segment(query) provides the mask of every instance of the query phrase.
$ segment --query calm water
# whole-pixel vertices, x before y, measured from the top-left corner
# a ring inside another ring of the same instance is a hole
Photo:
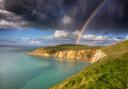
[[[52,58],[41,58],[29,56],[25,54],[27,52],[25,51],[17,51],[17,48],[7,47],[0,47],[0,89],[46,89],[56,84],[61,81],[62,81],[68,77],[79,71],[88,64],[87,63],[75,62],[77,63],[62,62],[55,60]]]

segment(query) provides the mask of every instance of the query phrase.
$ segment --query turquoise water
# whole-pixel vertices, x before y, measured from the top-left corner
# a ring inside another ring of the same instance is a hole
[[[87,63],[75,62],[76,63],[66,62],[58,61],[53,58],[41,58],[29,56],[25,54],[26,52],[26,50],[17,50],[17,48],[11,47],[0,47],[0,89],[46,89],[56,84],[61,81],[62,81],[68,77],[79,71],[84,67],[87,66]]]

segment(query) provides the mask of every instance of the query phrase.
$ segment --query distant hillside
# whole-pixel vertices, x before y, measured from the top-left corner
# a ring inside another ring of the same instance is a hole
[[[61,83],[57,85],[50,89],[127,89],[128,87],[128,41],[124,41],[124,42],[119,43],[115,45],[105,47],[101,48],[103,52],[104,52],[108,55],[101,61],[99,61],[90,65],[89,67],[84,69],[79,73],[66,80]]]
[[[123,54],[127,53],[128,51],[128,40],[126,41],[124,41],[120,43],[118,43],[115,45],[103,47],[102,50],[109,56],[107,57],[117,58],[121,56]]]

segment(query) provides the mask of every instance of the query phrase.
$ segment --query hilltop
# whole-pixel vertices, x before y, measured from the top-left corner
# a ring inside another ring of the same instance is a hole
[[[110,46],[102,47],[101,50],[108,55],[101,60],[103,61],[98,61],[92,64],[77,74],[71,77],[57,85],[50,89],[126,89],[128,86],[128,41],[126,41]]]
[[[42,49],[51,50],[57,51],[68,50],[77,50],[86,49],[99,48],[97,47],[85,45],[73,44],[60,44],[62,45],[51,46],[45,47]]]

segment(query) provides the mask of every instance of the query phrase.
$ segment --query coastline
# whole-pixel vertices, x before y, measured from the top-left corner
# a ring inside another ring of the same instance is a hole
[[[101,49],[86,49],[80,50],[82,49],[78,50],[57,50],[59,51],[50,50],[50,51],[46,49],[42,48],[41,49],[39,48],[36,49],[31,52],[28,52],[27,55],[35,56],[44,57],[52,57],[57,58],[62,60],[65,59],[68,61],[72,61],[79,60],[80,61],[93,63],[98,61],[104,58],[106,55]]]

